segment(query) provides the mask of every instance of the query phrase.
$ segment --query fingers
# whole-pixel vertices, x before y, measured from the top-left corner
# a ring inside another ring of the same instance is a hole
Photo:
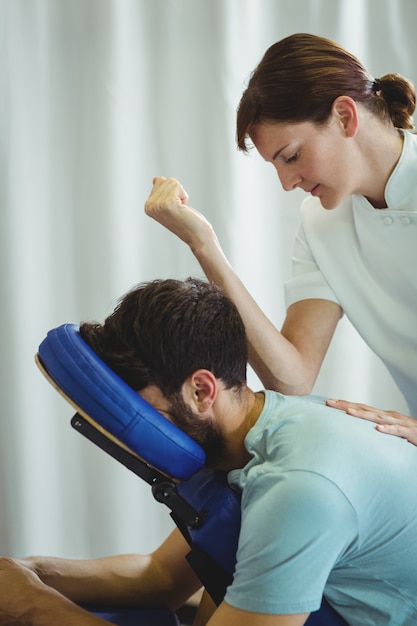
[[[413,423],[417,421],[410,417],[411,423],[405,424],[394,424],[390,425],[384,424],[377,424],[376,429],[382,433],[387,434],[406,439],[409,442],[414,445],[417,445],[417,424]]]
[[[346,412],[349,410],[373,411],[378,410],[366,404],[361,403],[357,403],[345,400],[327,399],[326,404],[333,407]]]
[[[349,402],[344,400],[338,400],[328,399],[326,402],[327,405],[341,410],[355,417],[376,423],[376,428],[379,432],[403,438],[417,446],[417,420],[409,416],[404,415],[396,411],[387,411],[375,408],[365,404]]]
[[[358,418],[376,422],[377,423],[394,423],[390,421],[392,412],[380,410],[365,404],[351,402],[343,400],[328,399],[326,403],[327,405],[338,409]]]
[[[160,176],[153,178],[153,186],[148,202],[152,199],[161,202],[161,200],[166,201],[170,199],[174,200],[179,198],[182,204],[186,204],[190,198],[184,188],[178,180],[174,178],[167,178]]]
[[[156,176],[158,177],[154,177],[152,182],[154,186],[160,184],[166,180],[166,178],[161,176]]]
[[[30,577],[32,576],[38,578],[32,568],[26,563],[24,559],[17,559],[10,557],[0,557],[0,572],[20,572]]]
[[[10,557],[0,557],[0,570],[5,570],[11,568],[12,570],[15,566],[15,560]]]
[[[155,177],[153,180],[154,184],[150,194],[145,204],[145,212],[147,216],[152,218],[173,233],[189,246],[194,251],[208,245],[212,245],[217,253],[218,247],[218,242],[212,226],[202,214],[188,205],[189,196],[179,181],[174,178]]]
[[[350,415],[381,424],[396,424],[402,421],[403,419],[408,420],[414,420],[395,411],[386,411],[364,404],[351,402],[343,400],[336,400],[330,399],[325,403],[334,408],[344,411]]]
[[[346,401],[344,400],[336,400],[330,399],[325,403],[330,406],[346,412],[351,415],[359,418],[375,422],[381,424],[395,424],[404,416],[394,411],[385,411],[365,404]]]

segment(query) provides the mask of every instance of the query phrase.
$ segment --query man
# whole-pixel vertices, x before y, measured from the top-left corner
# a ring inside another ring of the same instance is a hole
[[[404,440],[379,434],[373,425],[326,406],[318,398],[286,397],[274,391],[253,392],[246,384],[247,345],[243,323],[235,306],[218,287],[198,279],[156,281],[144,284],[127,294],[103,324],[81,324],[80,334],[109,365],[159,411],[193,437],[206,449],[208,466],[229,471],[229,483],[242,490],[242,522],[235,576],[224,600],[209,619],[209,626],[302,626],[311,611],[318,610],[323,593],[351,626],[396,624],[405,626],[417,623],[417,491],[411,478],[417,471],[417,449]],[[105,602],[123,606],[158,605],[174,608],[182,604],[200,585],[183,557],[189,548],[175,530],[159,549],[149,556],[127,555],[87,561],[36,558],[19,561],[4,559],[0,564],[0,624],[97,626],[104,622],[73,604]]]

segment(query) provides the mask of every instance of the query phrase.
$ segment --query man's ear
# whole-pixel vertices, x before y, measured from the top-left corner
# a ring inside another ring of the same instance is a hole
[[[335,99],[332,105],[332,112],[338,122],[341,126],[345,136],[349,138],[356,136],[359,126],[359,116],[356,103],[350,96],[340,96]]]
[[[199,369],[194,372],[185,382],[183,386],[183,395],[185,399],[192,403],[198,412],[205,412],[211,408],[217,396],[218,390],[218,381],[211,371],[204,369]]]

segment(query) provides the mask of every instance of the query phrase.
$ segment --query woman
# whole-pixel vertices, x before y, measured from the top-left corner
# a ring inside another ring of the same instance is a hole
[[[344,312],[368,344],[386,365],[406,399],[412,416],[417,418],[417,277],[417,137],[411,133],[416,97],[413,85],[400,75],[389,74],[375,80],[358,60],[335,42],[309,34],[295,34],[271,46],[254,72],[242,97],[237,113],[237,142],[240,149],[247,151],[251,142],[265,160],[273,165],[285,191],[300,188],[310,194],[301,207],[302,221],[294,252],[294,278],[286,285],[288,312],[280,333],[262,313],[225,258],[212,227],[202,215],[187,205],[188,196],[177,180],[157,177],[145,207],[146,213],[161,223],[188,244],[208,278],[222,287],[235,302],[245,322],[250,344],[250,363],[265,386],[289,394],[307,394],[311,391],[340,317]],[[417,422],[410,417],[353,403],[328,400],[331,404],[360,417],[378,422],[378,429],[404,437],[417,445]]]

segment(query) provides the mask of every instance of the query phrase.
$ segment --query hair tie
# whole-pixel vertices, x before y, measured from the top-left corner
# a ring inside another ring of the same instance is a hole
[[[373,82],[373,90],[375,94],[382,91],[382,81],[379,79],[375,79]]]

